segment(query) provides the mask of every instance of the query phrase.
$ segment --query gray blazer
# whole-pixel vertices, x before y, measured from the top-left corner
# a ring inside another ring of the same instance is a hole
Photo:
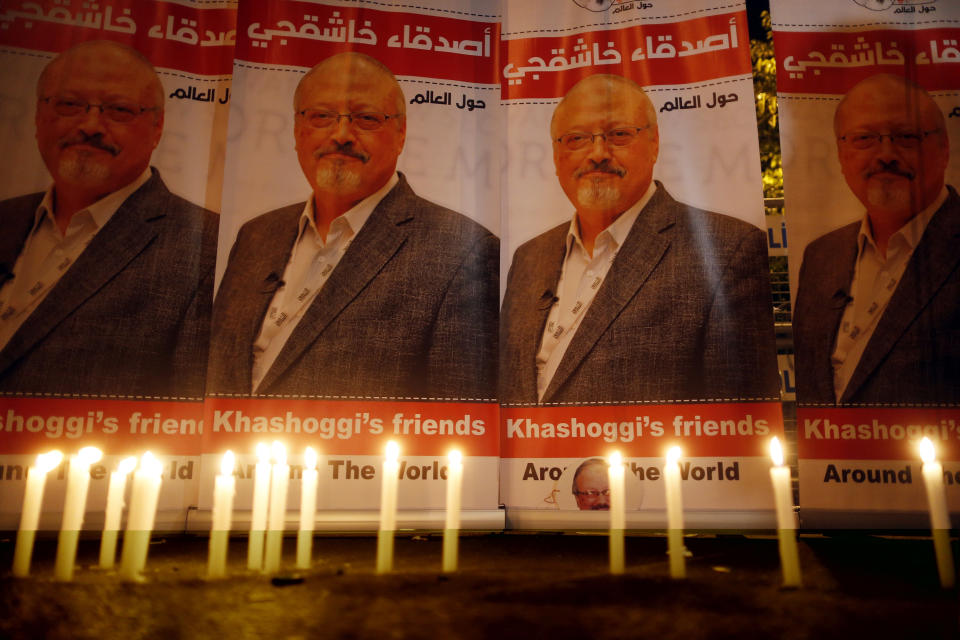
[[[656,192],[637,219],[572,340],[543,398],[543,403],[618,403],[779,398],[765,236],[754,226],[734,218],[695,209],[674,200],[658,182]],[[564,223],[517,248],[509,274],[501,316],[501,403],[537,403],[536,356],[561,273],[568,223]]]
[[[416,196],[401,174],[399,182],[377,206],[295,328],[260,385],[256,395],[297,395],[320,397],[487,399],[495,398],[499,240],[472,220]],[[294,245],[303,202],[259,216],[241,227],[215,301],[208,389],[213,394],[251,395],[253,346]]]
[[[154,168],[152,177],[122,205],[0,352],[0,391],[10,395],[105,395],[203,398],[204,369],[208,344],[218,220],[217,215],[170,193]],[[0,279],[8,278],[32,226],[36,209],[44,194],[39,193],[0,202]]]
[[[960,231],[960,198],[954,188],[948,186],[948,198],[933,216],[865,350],[841,399],[840,404],[933,403],[959,403],[960,399]],[[797,398],[801,404],[836,404],[830,359],[841,318],[849,297],[855,267],[859,221],[819,237],[806,248],[801,269],[793,323]]]

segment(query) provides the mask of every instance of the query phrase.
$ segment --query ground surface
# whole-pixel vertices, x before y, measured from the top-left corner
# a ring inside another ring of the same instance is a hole
[[[627,574],[617,578],[606,574],[606,537],[595,535],[496,534],[467,536],[461,540],[461,571],[449,577],[439,574],[440,536],[400,537],[396,547],[396,573],[385,576],[373,575],[375,539],[368,537],[316,538],[315,567],[287,585],[245,572],[246,539],[231,539],[229,580],[205,581],[206,539],[178,536],[159,538],[151,545],[145,584],[123,584],[112,573],[95,570],[99,542],[81,541],[76,576],[72,584],[51,581],[55,540],[38,540],[31,579],[11,579],[12,540],[0,539],[0,638],[122,638],[126,639],[249,638],[635,638],[958,638],[958,592],[939,588],[930,539],[865,536],[802,537],[800,546],[805,586],[800,590],[781,590],[776,539],[704,535],[688,538],[688,580],[670,581],[663,537],[643,536],[627,538]],[[285,540],[286,559],[293,563],[294,540]]]

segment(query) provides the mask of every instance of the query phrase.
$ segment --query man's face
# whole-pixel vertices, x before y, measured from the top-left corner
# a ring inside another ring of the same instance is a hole
[[[397,113],[397,90],[391,78],[361,63],[334,64],[304,81],[296,105],[295,144],[301,168],[316,194],[330,193],[356,202],[375,192],[385,184],[393,173],[405,139],[404,119],[392,117]],[[370,112],[392,116],[376,129],[366,131],[344,117],[326,128],[316,128],[299,112],[306,109],[329,111],[339,114]]]
[[[583,469],[577,477],[575,488],[575,495],[579,510],[609,510],[609,479],[607,470],[604,465],[594,464]]]
[[[908,219],[918,213],[935,200],[942,188],[949,155],[946,133],[940,129],[935,113],[936,105],[925,96],[913,90],[906,91],[903,86],[878,83],[856,88],[840,108],[836,122],[838,153],[843,174],[850,189],[871,214],[886,214]],[[911,148],[896,143],[888,134],[919,134],[921,140]],[[856,148],[855,138],[878,133],[884,137],[868,148]]]
[[[597,81],[594,91],[579,91],[559,107],[551,131],[553,137],[554,160],[560,185],[577,210],[582,213],[619,214],[626,210],[644,194],[651,182],[659,146],[658,132],[655,123],[649,122],[644,107],[645,103],[642,95],[625,87]],[[619,128],[645,128],[627,146],[614,146],[598,136],[583,148],[572,150],[555,139],[573,132],[600,134]]]
[[[163,114],[160,110],[140,111],[141,108],[158,109],[157,81],[152,71],[112,48],[89,47],[65,55],[49,71],[39,88],[40,99],[36,110],[36,137],[40,153],[59,190],[75,190],[94,197],[103,196],[132,182],[148,167],[152,153],[162,134]],[[75,109],[76,115],[62,115],[57,112],[57,104],[113,105],[122,109],[112,111],[116,115],[129,110],[136,114],[130,120],[118,122],[98,107]]]

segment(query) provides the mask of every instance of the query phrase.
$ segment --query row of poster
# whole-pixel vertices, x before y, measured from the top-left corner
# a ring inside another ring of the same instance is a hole
[[[545,2],[272,0],[268,2],[14,0],[0,9],[0,78],[4,80],[0,212],[0,527],[15,525],[25,469],[40,450],[97,445],[108,454],[92,485],[93,506],[105,493],[105,471],[127,454],[151,450],[168,466],[160,508],[174,524],[207,511],[218,455],[229,448],[240,455],[238,510],[247,509],[255,444],[280,438],[295,457],[309,444],[321,453],[321,506],[332,522],[364,528],[378,500],[381,449],[389,438],[400,442],[403,460],[400,506],[414,522],[430,522],[442,512],[445,454],[456,446],[466,455],[464,505],[482,528],[514,527],[603,526],[602,459],[616,448],[628,459],[632,527],[663,520],[662,455],[671,444],[685,449],[685,498],[691,526],[738,528],[773,526],[767,445],[772,436],[783,438],[782,381],[796,385],[800,508],[832,517],[859,511],[908,514],[924,509],[915,444],[921,434],[935,438],[948,473],[954,460],[960,359],[951,337],[959,325],[957,257],[946,249],[954,233],[956,168],[948,149],[960,108],[954,83],[960,10],[943,2],[771,4],[777,48],[787,216],[764,216],[746,12],[742,2],[575,0]],[[768,268],[768,255],[790,256],[796,368],[777,364]],[[947,496],[960,512],[960,492]]]

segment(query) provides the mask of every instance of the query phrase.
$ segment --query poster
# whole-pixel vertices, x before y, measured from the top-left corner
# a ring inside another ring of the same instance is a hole
[[[957,74],[960,52],[956,46],[960,13],[953,3],[939,1],[849,2],[771,3],[777,58],[786,215],[790,229],[791,288],[795,296],[793,319],[801,510],[806,521],[817,526],[927,526],[917,444],[923,435],[931,438],[945,467],[945,481],[958,456],[956,425],[960,360],[953,338],[960,309],[958,261],[949,238],[955,237],[958,170],[955,147],[960,131]],[[960,494],[947,482],[947,500],[953,510],[960,509]]]
[[[770,435],[782,434],[767,264],[767,229],[761,193],[746,16],[743,6],[701,1],[662,3],[588,3],[572,1],[552,4],[549,13],[538,3],[508,3],[504,17],[501,60],[508,166],[504,188],[503,223],[500,396],[503,428],[501,490],[511,527],[606,526],[601,513],[580,513],[607,508],[603,487],[583,484],[605,457],[618,448],[631,471],[627,492],[628,526],[662,526],[665,520],[661,471],[667,446],[678,444],[686,451],[685,502],[693,526],[757,526],[772,516],[764,453]]]
[[[464,508],[479,513],[482,527],[503,527],[497,492],[499,437],[495,382],[499,269],[499,138],[497,60],[500,25],[497,3],[433,2],[397,5],[378,2],[285,1],[240,4],[226,160],[216,302],[214,308],[203,447],[205,460],[230,448],[252,464],[255,444],[279,439],[290,449],[293,461],[308,443],[321,455],[320,505],[327,515],[363,528],[375,525],[380,489],[380,465],[388,439],[401,446],[400,527],[411,526],[403,510],[433,511],[436,527],[442,517],[446,455],[455,446],[465,455]],[[249,509],[253,484],[241,478],[235,509]],[[204,465],[204,487],[211,486],[215,465]],[[201,509],[209,508],[209,492],[201,488]]]
[[[207,351],[224,143],[235,32],[235,2],[192,4],[119,0],[100,3],[61,0],[4,3],[0,16],[0,76],[4,82],[2,143],[5,153],[0,174],[0,225],[3,231],[2,348],[0,352],[0,466],[0,527],[16,527],[26,471],[36,453],[56,447],[69,457],[86,444],[100,447],[106,456],[92,470],[87,526],[102,522],[107,476],[121,458],[151,450],[166,468],[157,522],[160,528],[181,528],[188,505],[195,504],[203,413],[204,365]],[[48,484],[42,527],[56,526],[65,484],[62,465]]]

